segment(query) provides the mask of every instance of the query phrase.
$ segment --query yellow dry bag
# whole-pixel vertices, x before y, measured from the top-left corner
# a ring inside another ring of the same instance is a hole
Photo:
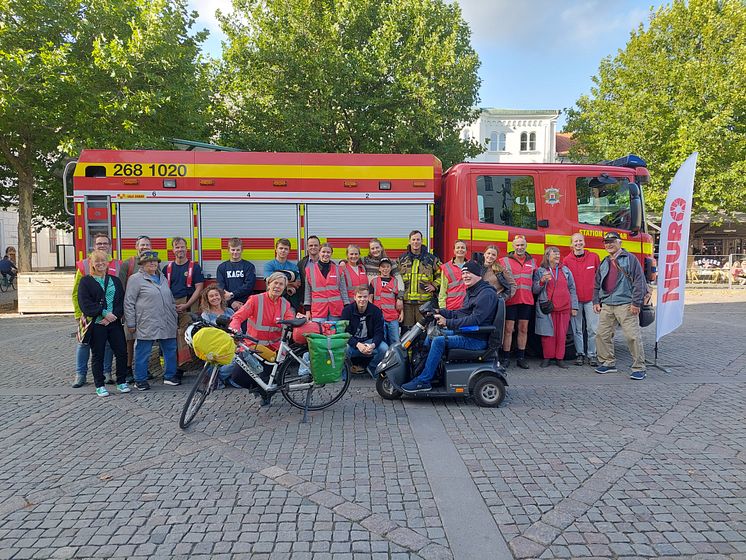
[[[227,333],[221,329],[210,327],[206,327],[199,330],[193,337],[193,348],[197,356],[204,361],[226,365],[232,362],[235,352],[236,347],[233,338]]]

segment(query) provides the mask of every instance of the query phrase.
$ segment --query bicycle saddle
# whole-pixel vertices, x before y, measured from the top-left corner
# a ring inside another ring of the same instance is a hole
[[[290,326],[294,328],[299,327],[305,324],[306,324],[307,320],[306,318],[296,318],[294,319],[286,320],[282,320],[278,321],[279,324],[286,325]]]

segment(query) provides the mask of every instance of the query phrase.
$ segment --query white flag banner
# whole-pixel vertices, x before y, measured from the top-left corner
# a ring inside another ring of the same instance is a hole
[[[679,327],[683,321],[685,298],[686,270],[689,245],[689,237],[694,180],[698,152],[693,152],[676,172],[669,189],[663,210],[659,248],[657,288],[656,331],[656,342]]]

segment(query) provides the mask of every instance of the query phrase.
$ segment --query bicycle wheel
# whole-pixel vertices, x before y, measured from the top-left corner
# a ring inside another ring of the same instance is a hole
[[[190,424],[202,406],[206,398],[213,389],[219,366],[207,362],[196,380],[183,407],[180,418],[179,423],[180,428],[184,429]]]
[[[308,410],[322,410],[336,403],[345,393],[349,387],[351,379],[350,370],[351,362],[345,358],[345,368],[342,373],[342,380],[335,383],[319,385],[313,383],[310,372],[303,375],[299,374],[299,362],[289,355],[279,368],[277,383],[283,396],[288,403],[297,408],[304,409],[309,388],[301,386],[312,383]],[[302,385],[294,388],[293,385]]]
[[[17,290],[17,276],[14,276],[11,281],[10,286],[13,288],[11,289]]]
[[[9,289],[10,285],[10,283],[4,278],[0,278],[0,292],[4,293]]]

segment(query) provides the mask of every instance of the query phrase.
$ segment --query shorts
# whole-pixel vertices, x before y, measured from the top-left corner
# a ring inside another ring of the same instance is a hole
[[[519,321],[524,320],[529,321],[534,311],[534,305],[526,304],[516,304],[512,305],[506,306],[506,314],[505,321]]]

